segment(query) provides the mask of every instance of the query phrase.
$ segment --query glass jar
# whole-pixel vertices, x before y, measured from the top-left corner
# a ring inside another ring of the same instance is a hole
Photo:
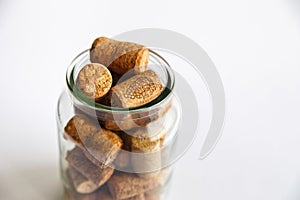
[[[85,50],[74,59],[68,69],[66,78],[67,88],[61,95],[58,101],[57,114],[57,121],[60,156],[60,170],[64,191],[63,199],[96,199],[100,200],[127,199],[166,199],[167,193],[171,178],[173,161],[170,156],[176,143],[176,135],[181,115],[180,104],[173,92],[174,84],[174,74],[168,63],[158,54],[150,50],[148,69],[153,70],[160,78],[165,88],[161,94],[153,101],[143,106],[128,109],[122,108],[115,108],[91,101],[79,92],[75,86],[76,77],[81,69],[90,62],[89,50]]]

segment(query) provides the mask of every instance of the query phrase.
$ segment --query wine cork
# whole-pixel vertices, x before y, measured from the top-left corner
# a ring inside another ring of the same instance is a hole
[[[139,150],[145,152],[152,152],[160,148],[160,142],[165,136],[165,129],[162,127],[156,127],[152,126],[150,127],[145,127],[137,129],[131,136],[130,138],[131,142],[131,146],[132,150]]]
[[[103,129],[98,132],[98,133],[93,135],[90,137],[84,142],[86,150],[96,159],[100,162],[103,163],[103,166],[106,166],[110,164],[114,161],[118,154],[123,144],[122,140],[117,134],[113,132],[108,130]]]
[[[81,148],[82,151],[86,157],[87,158],[95,165],[101,168],[107,167],[102,163],[102,162],[98,160],[92,155],[84,148]]]
[[[95,112],[99,123],[103,128],[113,131],[121,131],[128,130],[140,127],[146,127],[151,122],[164,120],[163,118],[168,111],[172,105],[172,98],[167,100],[169,101],[165,101],[163,105],[154,109],[149,110],[130,114],[128,113],[118,113],[120,112],[115,113],[107,111],[93,110],[90,108],[80,106],[74,107],[76,115],[80,115],[87,116],[91,118],[95,119]],[[107,96],[112,94],[110,92],[103,97],[100,101],[102,105],[110,106],[111,98]],[[107,103],[103,103],[103,101],[106,102]]]
[[[160,143],[165,136],[166,135],[164,127],[161,123],[156,122],[150,124],[146,127],[137,129],[134,133],[128,133],[128,136],[125,136],[125,140],[130,144],[132,153],[131,158],[131,162],[134,172],[136,172],[138,176],[143,177],[149,177],[156,176],[160,171],[162,165],[161,161],[161,143]]]
[[[102,125],[107,129],[109,130],[116,131],[121,131],[128,130],[136,128],[143,127],[147,126],[150,123],[158,119],[158,113],[153,113],[148,111],[146,112],[131,114],[129,114],[121,116],[116,116],[115,118],[117,119],[110,119],[114,117],[108,117],[105,119],[102,117],[100,117],[99,122]]]
[[[100,122],[106,129],[114,131],[118,131],[129,130],[134,128],[139,127],[131,117],[130,115],[126,115],[128,116],[124,116],[122,119],[116,120],[109,120],[100,121]]]
[[[87,119],[77,115],[70,119],[65,128],[65,132],[67,136],[68,140],[69,139],[76,144],[76,146],[80,147],[87,158],[94,164],[100,167],[103,167],[103,163],[95,158],[95,157],[88,152],[86,148],[83,144],[81,139],[83,138],[84,141],[87,141],[89,137],[92,137],[92,135],[97,133],[99,130],[97,127],[90,123]],[[78,132],[79,130],[80,134]]]
[[[135,150],[137,151],[148,152],[152,152],[160,148],[160,142],[163,141],[166,136],[166,132],[162,122],[157,121],[157,122],[150,123],[147,127],[143,127],[126,131],[122,131],[120,135],[125,145],[128,146],[131,151]]]
[[[97,195],[98,199],[101,200],[115,200],[106,188],[99,190],[98,194]],[[123,200],[145,200],[145,196],[144,193],[140,193],[142,194],[139,194],[135,196],[130,198],[122,199]]]
[[[111,72],[113,80],[113,84],[112,85],[114,86],[121,83],[122,82],[123,82],[128,79],[132,77],[134,74],[130,73],[122,74],[118,74],[114,72]]]
[[[156,178],[142,178],[138,177],[133,174],[125,173],[120,173],[122,172],[115,174],[114,174],[108,182],[108,187],[110,192],[115,199],[127,199],[135,196],[155,188],[159,186],[159,183]]]
[[[64,196],[64,200],[115,200],[108,191],[106,187],[102,187],[102,188],[92,193],[88,194],[82,194],[78,193],[72,188],[65,188]],[[131,199],[122,199],[125,200],[133,200]]]
[[[79,147],[76,147],[72,150],[67,152],[67,155],[66,159],[72,167],[74,167],[77,171],[90,180],[94,183],[99,187],[103,185],[112,175],[114,171],[114,169],[110,167],[103,168],[103,169],[95,165],[86,158],[83,152]]]
[[[93,100],[98,100],[106,94],[110,89],[112,85],[112,76],[109,70],[103,65],[96,63],[90,63],[92,64],[88,64],[81,69],[79,73],[76,81],[76,85],[78,89],[90,99]]]
[[[94,192],[89,194],[81,194],[77,192],[72,188],[64,188],[64,200],[99,200],[97,193],[98,192]]]
[[[102,188],[92,193],[88,194],[82,194],[78,193],[72,188],[65,188],[64,191],[64,200],[116,200],[116,199],[112,197],[112,196],[106,188]],[[146,197],[144,193],[142,193],[135,196],[129,198],[123,199],[121,200],[146,200]]]
[[[113,72],[111,72],[112,78],[112,87],[123,82],[128,79],[132,77],[132,74],[126,74],[120,75]],[[111,104],[112,91],[109,91],[108,93],[96,101],[97,103],[107,106],[109,106],[110,108]]]
[[[66,172],[67,172],[68,180],[69,178],[70,183],[78,193],[84,194],[91,193],[98,189],[98,185],[97,185],[93,182],[85,177],[80,173],[72,167],[69,166],[69,167]]]
[[[107,188],[101,188],[98,192],[97,196],[99,200],[114,200],[111,195],[108,191]]]
[[[159,145],[157,145],[157,149],[149,152],[145,152],[138,150],[133,150],[134,153],[131,154],[131,163],[133,171],[138,175],[136,176],[148,178],[149,177],[155,177],[160,173],[161,165],[161,156],[160,149]]]
[[[124,118],[117,117],[117,119],[116,120],[107,118],[106,120],[102,117],[99,118],[101,119],[98,119],[99,123],[104,127],[109,130],[116,131],[124,131],[136,128],[144,127],[148,125],[150,123],[161,119],[166,112],[164,111],[162,107],[161,109],[152,111],[142,112],[143,113],[129,114],[122,117]]]
[[[104,37],[99,37],[94,41],[90,50],[90,58],[91,62],[101,63],[106,66],[112,71],[120,75],[130,71],[131,72],[138,73],[146,70],[147,65],[149,60],[149,50],[145,46],[130,42],[123,42],[114,40]]]
[[[76,115],[68,122],[65,128],[65,131],[68,137],[78,146],[82,148],[84,153],[89,160],[95,164],[103,167],[112,163],[117,156],[119,151],[122,147],[123,143],[122,139],[115,133],[111,131],[103,129],[98,128],[93,124],[88,121],[87,118],[81,117],[83,116]]]
[[[88,121],[87,118],[77,115],[73,117],[72,117],[67,124],[64,129],[67,137],[69,139],[77,145],[77,146],[82,147],[83,147],[82,141],[82,137],[86,139],[99,131],[99,127],[96,126]]]
[[[159,96],[162,92],[164,88],[158,76],[155,72],[151,70],[146,71],[136,75],[117,85],[111,88],[112,93],[111,106],[116,107],[129,108],[141,106],[148,103],[152,101]]]
[[[111,98],[112,94],[111,89],[108,93],[98,100],[96,102],[105,106],[111,107]],[[115,84],[111,85],[114,86],[114,85]]]

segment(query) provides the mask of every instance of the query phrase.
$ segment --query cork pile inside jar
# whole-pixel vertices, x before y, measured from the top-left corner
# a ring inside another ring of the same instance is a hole
[[[160,200],[159,192],[168,179],[169,169],[161,167],[163,160],[167,156],[165,152],[161,151],[166,135],[163,123],[159,120],[167,113],[172,103],[171,99],[162,106],[145,112],[133,114],[127,113],[102,112],[97,110],[86,110],[79,106],[74,105],[75,114],[65,126],[65,138],[74,143],[75,147],[67,152],[66,159],[68,165],[66,172],[69,185],[65,193],[65,199],[132,200]],[[79,72],[75,81],[76,89],[92,102],[113,108],[130,109],[146,105],[156,100],[166,88],[158,75],[155,71],[148,69],[149,49],[142,45],[134,43],[117,41],[101,36],[94,41],[90,50],[90,63],[84,66]]]

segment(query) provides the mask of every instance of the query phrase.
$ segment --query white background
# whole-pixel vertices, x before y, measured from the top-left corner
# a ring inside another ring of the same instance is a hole
[[[26,1],[0,0],[0,89],[1,93],[0,110],[0,199],[6,200],[25,199],[53,200],[58,199],[58,146],[56,132],[55,111],[57,99],[65,83],[65,71],[71,60],[81,51],[88,48],[94,39],[99,36],[113,36],[122,32],[139,28],[150,27],[170,29],[184,34],[202,46],[213,60],[222,78],[227,98],[227,116],[222,138],[211,155],[203,161],[198,161],[200,140],[196,142],[183,158],[177,164],[171,192],[171,200],[218,200],[222,199],[229,200],[300,200],[300,132],[299,123],[300,101],[300,3],[296,0],[236,0],[184,1],[164,0],[140,1],[136,0],[124,1],[60,1],[56,0],[46,1],[30,0]]]

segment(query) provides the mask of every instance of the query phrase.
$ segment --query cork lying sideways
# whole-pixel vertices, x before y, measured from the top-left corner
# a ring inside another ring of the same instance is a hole
[[[71,140],[78,146],[83,149],[86,156],[95,164],[102,167],[106,165],[110,165],[114,160],[117,156],[123,144],[122,139],[115,133],[111,131],[103,129],[88,121],[87,118],[77,115],[72,118],[67,124],[65,128],[65,132],[67,137]]]
[[[99,187],[103,185],[112,175],[114,171],[114,169],[110,167],[101,168],[95,165],[86,158],[84,154],[80,148],[77,147],[67,153],[67,155],[66,159],[72,167],[76,169],[82,175],[87,178]],[[74,183],[74,178],[73,181]]]
[[[149,59],[149,50],[145,46],[138,44],[130,42],[126,42],[114,40],[106,37],[100,37],[95,39],[90,50],[90,58],[91,62],[99,63],[104,65],[110,70],[117,74],[121,75],[130,72],[134,73],[138,73],[142,72],[146,70]]]

